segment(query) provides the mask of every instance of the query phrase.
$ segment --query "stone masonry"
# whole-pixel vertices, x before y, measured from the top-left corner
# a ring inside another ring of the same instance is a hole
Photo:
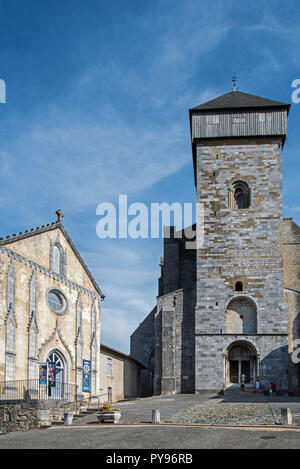
[[[132,356],[139,355],[139,343],[146,336],[150,348],[155,351],[154,393],[194,392],[199,393],[224,389],[232,383],[239,382],[244,373],[248,383],[254,384],[257,375],[265,390],[273,380],[277,385],[277,389],[300,393],[300,378],[299,365],[292,358],[298,339],[300,344],[299,319],[300,301],[300,229],[291,219],[283,220],[282,181],[282,154],[287,132],[288,104],[234,91],[190,110],[190,125],[197,201],[204,209],[204,237],[202,246],[195,251],[185,249],[185,238],[178,239],[178,233],[171,229],[171,237],[164,239],[164,254],[156,308],[151,314],[151,322],[147,321],[133,333]]]
[[[203,203],[205,207],[205,234],[203,247],[198,251],[197,264],[197,299],[195,331],[196,335],[196,390],[220,388],[224,385],[224,357],[231,342],[236,341],[248,341],[255,346],[261,363],[262,381],[266,385],[273,380],[281,387],[287,387],[287,368],[288,318],[287,309],[284,303],[283,276],[283,264],[279,241],[279,234],[282,218],[281,143],[254,143],[238,141],[234,144],[202,145],[197,147],[197,184],[198,202]],[[243,333],[228,337],[226,324],[228,306],[233,299],[241,296],[251,299],[256,306],[257,312],[257,330],[247,338]],[[246,181],[251,188],[251,204],[249,208],[238,210],[228,208],[228,193],[233,182],[238,179]],[[234,286],[237,281],[243,282],[243,292],[235,292]],[[287,358],[281,359],[282,353]],[[216,160],[216,152],[220,156]],[[276,359],[276,368],[273,362]]]

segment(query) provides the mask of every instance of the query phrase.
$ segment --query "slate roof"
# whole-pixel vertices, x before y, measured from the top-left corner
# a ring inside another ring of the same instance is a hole
[[[57,210],[58,218],[56,222],[27,230],[18,234],[14,234],[5,238],[0,238],[0,246],[6,246],[15,242],[21,240],[47,232],[59,228],[65,237],[67,241],[71,247],[75,255],[90,279],[95,289],[102,299],[106,298],[105,297],[102,292],[82,258],[66,230],[63,225],[62,221],[62,217],[60,217]]]
[[[191,109],[190,111],[206,111],[226,109],[236,109],[259,108],[282,107],[286,107],[289,111],[290,104],[272,100],[265,98],[249,94],[239,91],[232,91],[221,96],[200,105]]]

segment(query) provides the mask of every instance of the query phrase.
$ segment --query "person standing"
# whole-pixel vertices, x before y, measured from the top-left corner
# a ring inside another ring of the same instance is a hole
[[[245,394],[245,381],[243,380],[241,380],[240,388],[241,390],[241,397],[244,398]]]
[[[260,392],[260,380],[258,376],[256,377],[255,392]]]

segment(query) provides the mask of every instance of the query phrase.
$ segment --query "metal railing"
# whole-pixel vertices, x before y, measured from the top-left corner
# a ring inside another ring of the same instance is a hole
[[[46,400],[64,402],[73,402],[77,400],[77,385],[63,382],[56,382],[54,387],[47,384],[41,384],[39,380],[18,380],[7,382],[9,381],[0,382],[0,401],[15,400]]]

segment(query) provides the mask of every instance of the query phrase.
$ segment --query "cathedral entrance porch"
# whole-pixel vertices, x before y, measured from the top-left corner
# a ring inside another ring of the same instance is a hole
[[[233,343],[229,346],[227,350],[226,363],[226,385],[228,386],[235,383],[240,383],[243,373],[246,377],[246,383],[250,384],[254,384],[258,373],[258,366],[257,353],[253,345],[245,341],[238,341]]]

